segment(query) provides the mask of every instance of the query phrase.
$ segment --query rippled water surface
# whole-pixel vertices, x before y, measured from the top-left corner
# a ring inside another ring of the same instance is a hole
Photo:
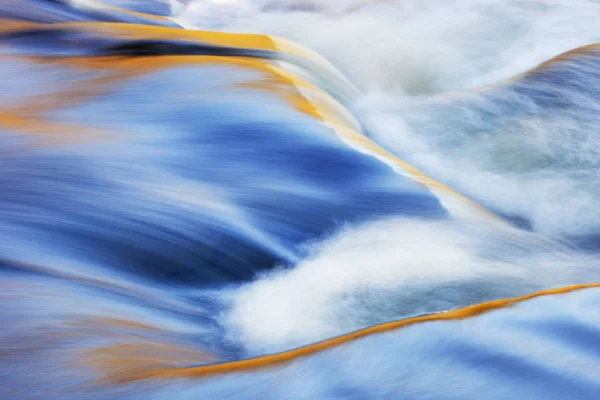
[[[7,0],[0,3],[0,399],[597,399],[600,395],[600,254],[600,140],[596,139],[600,117],[600,4],[591,0],[326,0]]]

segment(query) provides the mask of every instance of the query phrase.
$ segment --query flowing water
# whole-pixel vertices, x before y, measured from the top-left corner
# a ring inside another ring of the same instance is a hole
[[[10,0],[0,3],[0,383],[0,398],[28,399],[213,399],[334,399],[596,398],[600,390],[600,314],[598,310],[600,271],[600,140],[596,139],[600,115],[600,3],[590,0],[164,0]]]

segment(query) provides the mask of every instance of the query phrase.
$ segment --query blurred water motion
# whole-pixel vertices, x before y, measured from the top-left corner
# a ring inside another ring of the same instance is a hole
[[[600,50],[594,45],[577,48],[507,80],[462,91],[418,95],[370,88],[342,57],[331,54],[348,78],[319,54],[289,40],[260,33],[229,33],[216,30],[246,31],[263,20],[265,32],[279,29],[268,21],[274,16],[299,29],[312,19],[336,21],[341,30],[357,18],[368,24],[402,8],[401,2],[337,1],[329,5],[298,1],[150,1],[10,0],[0,3],[0,384],[1,399],[176,399],[488,398],[596,398],[600,390],[598,302],[600,274],[598,251],[596,124],[598,117]],[[438,13],[442,6],[433,4],[423,12]]]

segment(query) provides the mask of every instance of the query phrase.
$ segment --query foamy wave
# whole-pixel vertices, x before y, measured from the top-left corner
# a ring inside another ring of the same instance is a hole
[[[600,213],[595,203],[599,195],[600,148],[595,127],[600,123],[600,109],[597,104],[600,91],[600,76],[597,71],[600,64],[600,51],[588,48],[545,64],[544,68],[503,83],[475,91],[431,98],[420,101],[401,100],[389,95],[375,95],[363,99],[361,116],[376,140],[438,179],[451,185],[501,212],[526,218],[534,230],[552,236],[567,236],[598,235],[600,228]]]
[[[190,1],[177,10],[177,15],[201,28],[267,33],[295,40],[321,53],[342,71],[361,90],[354,107],[376,141],[441,181],[462,191],[500,212],[523,219],[536,231],[553,236],[596,235],[600,224],[600,213],[595,205],[598,190],[596,158],[599,153],[595,131],[600,114],[590,98],[556,87],[550,96],[566,97],[580,109],[553,109],[533,102],[529,96],[509,90],[499,94],[488,91],[466,97],[455,93],[463,89],[501,83],[567,50],[600,41],[596,16],[600,14],[600,4],[591,0],[563,1],[471,0],[456,2],[441,0],[417,1],[335,1],[318,3],[298,0],[278,1],[276,7],[268,0]],[[595,80],[590,76],[581,78],[581,82],[596,86]],[[424,96],[445,93],[443,100]]]
[[[284,350],[394,319],[464,306],[496,298],[520,295],[536,290],[578,282],[589,282],[600,278],[600,265],[596,258],[576,253],[559,244],[529,233],[514,231],[489,231],[470,225],[457,225],[452,222],[428,222],[406,219],[398,219],[378,222],[354,229],[349,229],[318,246],[313,255],[292,269],[269,274],[230,294],[231,310],[221,320],[230,332],[230,340],[243,345],[251,355]]]

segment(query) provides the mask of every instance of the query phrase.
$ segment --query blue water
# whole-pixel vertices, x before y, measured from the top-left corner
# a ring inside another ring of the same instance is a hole
[[[476,68],[466,75],[453,71],[453,85],[440,85],[437,76],[421,86],[422,76],[381,58],[380,45],[373,45],[373,59],[356,58],[362,68],[346,63],[351,41],[331,47],[326,36],[311,36],[308,21],[322,34],[324,20],[332,24],[331,38],[360,21],[372,38],[388,31],[390,14],[399,13],[414,22],[436,20],[445,6],[435,3],[411,9],[399,2],[337,1],[328,6],[294,1],[205,2],[11,0],[0,4],[0,367],[0,399],[225,399],[401,399],[596,399],[600,393],[598,288],[542,296],[461,320],[425,322],[353,340],[285,363],[200,377],[146,374],[223,363],[283,352],[380,324],[569,285],[600,282],[597,146],[600,51],[593,46],[535,67],[563,50],[564,41],[551,42],[552,55],[511,71]],[[272,37],[181,36],[185,28],[256,32],[261,23],[265,33],[276,32],[320,49],[335,67],[311,51],[288,48]],[[510,7],[532,15],[530,30],[541,29],[564,5],[510,2]],[[456,19],[502,14],[493,1],[484,10],[466,1]],[[573,6],[573,18],[599,11],[583,1]],[[579,28],[570,40],[591,42],[593,28]],[[442,183],[421,177],[395,156]],[[378,67],[386,64],[397,74],[397,81]],[[375,20],[383,29],[368,32]],[[490,56],[482,40],[481,55]]]

